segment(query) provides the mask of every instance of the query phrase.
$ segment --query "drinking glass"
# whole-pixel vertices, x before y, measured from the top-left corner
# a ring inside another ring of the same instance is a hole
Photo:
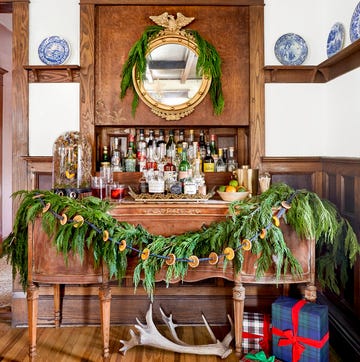
[[[91,179],[91,189],[92,195],[101,199],[105,199],[106,197],[106,183],[104,179],[104,178],[97,176],[92,176]]]
[[[126,185],[115,183],[114,183],[110,185],[110,196],[111,200],[116,201],[121,201],[125,196]]]

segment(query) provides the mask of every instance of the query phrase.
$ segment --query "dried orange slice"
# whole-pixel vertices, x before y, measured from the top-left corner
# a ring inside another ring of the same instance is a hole
[[[83,216],[79,215],[76,215],[73,217],[74,225],[72,225],[76,228],[80,227],[84,224],[84,220]]]
[[[283,208],[287,209],[287,210],[291,208],[291,205],[286,201],[282,201],[281,204]]]
[[[209,255],[209,263],[210,265],[214,265],[218,263],[219,258],[217,254],[218,253],[212,252]]]
[[[176,260],[176,258],[175,254],[171,253],[167,256],[166,262],[167,266],[168,264],[169,266],[174,264]]]
[[[148,248],[144,248],[141,254],[141,259],[144,261],[148,259],[150,255],[150,249]]]
[[[263,228],[260,233],[259,235],[260,239],[264,239],[266,237],[267,231],[265,228]]]
[[[281,226],[280,225],[280,221],[278,217],[277,216],[273,216],[272,218],[273,224],[277,227]]]
[[[60,223],[61,225],[65,225],[66,224],[68,219],[66,214],[64,213],[62,214],[61,215],[62,219],[60,219]]]
[[[50,209],[51,204],[49,203],[48,203],[43,207],[42,212],[45,213]]]
[[[106,230],[104,230],[103,233],[103,240],[104,242],[108,241],[109,237],[109,232]]]
[[[189,265],[190,267],[195,268],[199,265],[199,260],[197,256],[193,255],[188,258],[190,260]]]
[[[241,245],[241,246],[244,251],[248,251],[251,250],[252,244],[250,240],[248,239],[243,239]]]
[[[226,259],[230,261],[234,259],[235,253],[233,249],[229,247],[226,247],[223,252],[224,256],[225,254]]]
[[[118,247],[120,252],[124,251],[126,248],[127,244],[125,239],[121,240],[121,241],[119,245],[119,247]]]

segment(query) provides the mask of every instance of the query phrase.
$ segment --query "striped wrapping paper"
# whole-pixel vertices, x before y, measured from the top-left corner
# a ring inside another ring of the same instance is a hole
[[[256,313],[244,312],[243,319],[242,349],[242,353],[247,353],[251,351],[259,351],[264,350],[268,354],[270,353],[271,345],[270,316],[266,314]]]
[[[272,354],[285,362],[329,362],[328,322],[328,310],[327,306],[308,302],[286,297],[279,297],[272,305]]]

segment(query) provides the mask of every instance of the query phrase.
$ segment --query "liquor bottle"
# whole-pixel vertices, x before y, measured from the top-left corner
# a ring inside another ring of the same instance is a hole
[[[130,145],[128,148],[128,151],[125,160],[125,171],[128,172],[135,172],[136,170],[136,157],[134,153],[133,154],[133,149]]]
[[[194,154],[194,131],[195,130],[191,129],[189,131],[189,136],[187,140],[188,146],[188,154],[187,154],[189,162],[192,164],[192,162],[196,157],[196,151]],[[196,149],[198,143],[196,141]],[[196,150],[197,152],[197,149]],[[194,156],[195,154],[195,157]]]
[[[235,171],[233,170],[237,169],[237,163],[234,157],[234,147],[229,147],[229,150],[227,162],[227,171],[230,172]]]
[[[204,159],[203,160],[203,172],[214,172],[215,170],[215,163],[213,158],[211,154],[210,145],[209,143],[206,143],[206,155]]]
[[[182,153],[182,157],[181,161],[179,165],[179,169],[178,176],[179,181],[183,181],[184,180],[189,176],[191,175],[191,166],[187,159],[187,153],[186,144],[184,141],[183,146]]]
[[[218,158],[218,150],[216,142],[216,138],[215,134],[211,134],[210,139],[210,148],[211,154],[214,160],[215,165],[216,165]]]
[[[199,193],[203,195],[206,195],[206,191],[205,178],[204,174],[201,171],[201,167],[200,158],[196,158],[198,159],[195,159],[195,167],[193,175],[193,179],[196,185],[197,191]]]
[[[164,193],[165,189],[165,185],[164,180],[162,173],[156,170],[152,173],[148,181],[148,185],[149,193],[153,194]]]
[[[176,153],[176,145],[174,139],[174,131],[172,130],[169,131],[169,137],[166,146],[166,153],[167,157],[172,159],[173,160],[175,159]]]
[[[177,152],[178,155],[181,155],[182,153],[183,142],[185,141],[184,136],[184,131],[182,128],[179,132],[179,136],[178,140],[176,144]]]
[[[102,157],[100,164],[102,166],[110,166],[110,157],[108,152],[108,148],[107,146],[103,146]]]
[[[143,169],[146,168],[146,148],[147,144],[145,140],[144,129],[140,129],[139,132],[139,139],[136,146],[136,170],[142,172]]]
[[[175,165],[173,163],[171,158],[170,157],[166,157],[167,162],[164,165],[164,177],[165,187],[166,191],[170,191],[171,186],[177,181],[177,173]]]
[[[156,143],[154,139],[154,130],[149,130],[149,136],[147,144],[147,148],[151,148],[156,147]]]
[[[154,152],[155,154],[155,149],[152,145],[146,149],[147,153],[146,162],[146,169],[148,170],[150,169],[157,170],[157,162],[155,161],[155,157]]]
[[[122,172],[123,170],[121,164],[121,153],[119,147],[119,141],[118,137],[115,137],[114,139],[112,156],[111,159],[111,165],[113,169],[114,172]]]
[[[223,150],[224,149],[220,148],[218,150],[218,159],[215,165],[215,171],[218,172],[226,172],[227,168],[227,166],[223,159]]]
[[[204,130],[201,130],[200,132],[199,139],[199,143],[198,145],[200,153],[200,156],[202,160],[205,158],[206,154],[206,150],[205,135]]]
[[[166,146],[166,143],[164,137],[165,134],[164,129],[160,129],[159,131],[159,135],[156,143],[156,147],[159,148],[161,144],[165,144]]]

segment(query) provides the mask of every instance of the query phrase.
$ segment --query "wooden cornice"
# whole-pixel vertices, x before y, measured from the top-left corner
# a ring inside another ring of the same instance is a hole
[[[259,5],[264,6],[264,0],[207,0],[192,0],[190,3],[189,0],[178,0],[171,2],[171,6],[209,6],[252,6]],[[137,5],[162,5],[169,6],[169,0],[80,0],[80,5]]]

